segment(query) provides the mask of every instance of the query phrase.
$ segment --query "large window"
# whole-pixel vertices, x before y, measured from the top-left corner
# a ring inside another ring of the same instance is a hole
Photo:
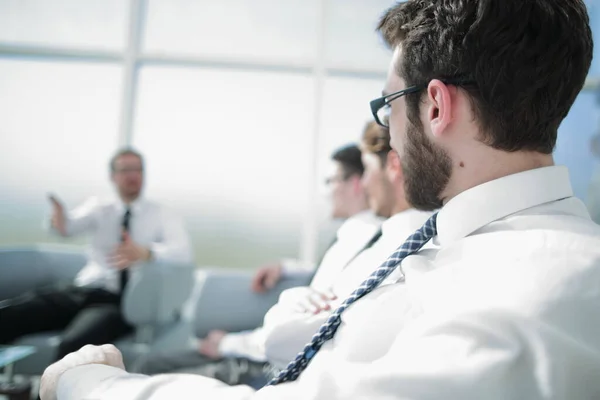
[[[315,44],[317,40],[317,0],[182,0],[150,0],[148,6],[148,16],[143,50],[150,53],[195,55],[205,57],[210,57],[259,60],[273,60],[279,62],[303,62],[310,63],[315,58]]]
[[[375,71],[387,71],[390,54],[376,32],[376,27],[380,17],[384,10],[397,2],[393,0],[329,0],[328,5],[328,14],[329,18],[327,26],[326,42],[326,58],[328,67],[344,69],[353,68],[358,70],[363,69]]]
[[[178,68],[146,67],[141,72],[140,86],[134,143],[148,158],[148,194],[179,209],[185,216],[193,238],[197,259],[202,264],[242,267],[254,266],[280,257],[297,255],[306,207],[309,178],[308,173],[311,160],[310,147],[313,90],[310,77],[294,74]]]
[[[46,194],[53,191],[72,207],[89,195],[107,196],[111,191],[107,170],[108,157],[121,145],[136,145],[148,160],[147,195],[169,205],[184,217],[193,239],[198,264],[248,268],[281,256],[298,256],[315,260],[338,226],[330,221],[328,200],[322,184],[331,152],[342,144],[358,141],[365,123],[371,118],[368,102],[382,91],[390,55],[375,31],[379,16],[396,0],[0,0],[0,194],[0,245],[53,240],[40,227],[48,208]],[[570,167],[575,193],[592,204],[600,191],[589,182],[600,182],[600,160],[590,154],[590,140],[598,131],[598,103],[591,91],[582,94],[561,128],[555,159]],[[600,26],[600,9],[595,2],[588,2],[593,29]],[[591,74],[600,73],[600,64],[595,60]]]
[[[107,50],[123,50],[125,46],[129,8],[128,1],[118,0],[0,0],[0,42],[16,45],[61,47],[66,46],[86,49]]]
[[[47,198],[48,193],[53,193],[64,201],[67,206],[74,206],[90,195],[107,195],[110,189],[108,185],[108,160],[117,143],[118,105],[121,83],[121,68],[115,65],[93,65],[21,59],[0,58],[0,108],[3,112],[0,124],[0,172],[0,244],[12,244],[52,240],[42,229],[42,219],[49,209]]]

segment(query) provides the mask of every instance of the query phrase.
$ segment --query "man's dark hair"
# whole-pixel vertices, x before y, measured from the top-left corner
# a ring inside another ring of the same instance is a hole
[[[372,121],[367,123],[364,129],[362,139],[362,147],[364,152],[376,154],[379,158],[382,166],[385,166],[387,162],[387,158],[388,154],[392,149],[390,142],[390,137],[389,130],[379,125],[376,122]]]
[[[340,163],[344,171],[344,177],[348,178],[355,175],[361,177],[364,171],[364,168],[361,157],[361,152],[357,145],[351,144],[352,145],[347,145],[333,152],[331,159],[335,161]]]
[[[116,166],[115,165],[117,160],[121,157],[127,155],[131,155],[135,156],[139,159],[143,169],[144,165],[144,160],[142,155],[138,152],[130,148],[123,148],[125,149],[121,149],[114,154],[111,159],[109,164],[111,173],[112,172],[116,172],[115,171]]]
[[[449,80],[459,78],[473,83],[459,86],[470,95],[472,107],[483,134],[482,141],[495,148],[506,151],[526,150],[550,154],[556,145],[558,127],[567,114],[583,85],[592,60],[593,42],[586,7],[583,0],[408,0],[389,9],[380,20],[378,29],[390,47],[402,46],[401,60],[396,70],[407,86],[426,84],[433,79]],[[420,125],[418,114],[421,93],[407,96],[407,117],[414,124]]]

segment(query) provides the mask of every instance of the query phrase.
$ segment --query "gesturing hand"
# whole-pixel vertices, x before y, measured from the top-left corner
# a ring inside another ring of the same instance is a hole
[[[139,245],[132,240],[127,232],[123,232],[123,240],[108,259],[109,264],[118,269],[121,270],[129,267],[136,262],[141,261],[147,261],[150,257],[150,251],[142,246]]]

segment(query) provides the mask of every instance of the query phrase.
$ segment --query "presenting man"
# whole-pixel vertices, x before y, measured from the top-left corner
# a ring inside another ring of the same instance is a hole
[[[87,265],[80,271],[73,284],[46,288],[11,299],[0,301],[0,343],[8,343],[23,335],[50,330],[62,330],[57,357],[61,358],[87,344],[100,344],[110,342],[127,333],[131,328],[122,317],[120,306],[122,294],[130,275],[141,262],[156,261],[189,263],[192,259],[188,236],[181,220],[172,215],[162,206],[142,198],[144,164],[141,154],[127,148],[117,153],[110,161],[110,175],[118,196],[117,201],[101,202],[93,199],[68,214],[60,201],[54,197],[50,198],[53,210],[50,227],[61,236],[68,237],[84,234],[91,234]]]

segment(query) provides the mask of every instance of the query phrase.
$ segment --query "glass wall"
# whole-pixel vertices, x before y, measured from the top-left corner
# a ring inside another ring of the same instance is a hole
[[[310,146],[313,96],[313,88],[309,75],[201,68],[161,67],[144,67],[141,72],[133,144],[148,157],[148,195],[177,208],[185,216],[194,241],[198,261],[203,264],[219,265],[224,262],[236,266],[255,266],[266,259],[297,254],[302,232],[302,222],[306,209],[311,157]]]
[[[394,0],[81,0],[0,0],[0,168],[0,245],[56,241],[42,230],[42,221],[49,211],[47,193],[54,193],[72,207],[91,195],[110,196],[112,191],[108,178],[108,158],[121,145],[134,145],[147,156],[147,196],[167,204],[184,216],[193,240],[199,265],[251,268],[282,256],[316,259],[338,226],[330,221],[327,194],[322,188],[331,152],[339,146],[358,140],[370,115],[368,102],[381,92],[390,55],[374,32],[378,17]],[[561,129],[555,159],[570,168],[575,192],[600,212],[600,165],[590,151],[592,138],[599,133],[599,104],[594,89],[581,94]],[[600,11],[597,3],[588,3],[594,29],[600,29]],[[593,64],[592,77],[600,74],[599,57]]]
[[[121,85],[121,68],[117,65],[74,63],[44,59],[22,58],[0,58],[0,110],[3,110],[0,125],[0,194],[0,244],[15,244],[54,240],[42,230],[42,220],[49,210],[47,195],[52,192],[68,206],[74,206],[90,195],[106,195],[110,192],[108,160],[116,147],[120,91]]]

